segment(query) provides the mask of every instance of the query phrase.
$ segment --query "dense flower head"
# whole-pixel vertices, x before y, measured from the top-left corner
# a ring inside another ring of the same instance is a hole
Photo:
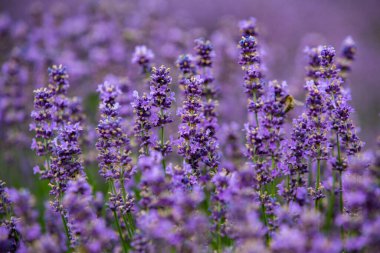
[[[253,17],[248,18],[250,19],[243,20],[239,22],[239,27],[240,31],[244,37],[253,36],[257,36],[257,26],[256,22],[257,22],[255,18]]]
[[[98,157],[99,161],[100,173],[105,179],[118,178],[121,176],[126,176],[122,173],[127,173],[129,178],[131,170],[129,154],[130,150],[129,142],[121,126],[121,119],[119,116],[119,106],[117,99],[120,92],[117,86],[107,81],[99,85],[98,90],[100,94],[101,102],[100,104],[101,118],[98,125],[97,130],[99,138],[96,145],[99,152]]]
[[[48,69],[49,77],[49,85],[54,93],[57,94],[66,94],[69,87],[68,77],[67,69],[65,66],[61,65],[54,65]]]
[[[316,80],[319,78],[334,78],[338,72],[337,68],[335,64],[335,60],[336,52],[334,48],[330,46],[320,46],[313,48],[306,48],[305,51],[309,59],[308,64],[306,68],[307,73],[307,77],[312,80]]]
[[[144,73],[148,71],[149,71],[151,63],[154,58],[154,54],[152,50],[148,48],[144,45],[140,45],[135,47],[135,50],[132,58],[132,62],[141,66]]]
[[[196,63],[200,68],[205,67],[212,67],[212,59],[214,55],[213,54],[213,47],[210,41],[209,40],[205,40],[200,38],[200,39],[195,40],[195,49],[197,57]]]
[[[171,106],[174,95],[174,93],[171,93],[169,86],[171,83],[172,79],[169,74],[170,69],[165,67],[166,66],[161,66],[158,68],[153,67],[152,70],[150,85],[151,85],[151,91],[150,95],[152,96],[152,105],[161,109],[169,109]],[[165,122],[162,124],[168,123],[170,122]]]
[[[183,54],[179,56],[176,62],[176,65],[182,74],[185,75],[189,74],[194,75],[195,73],[195,68],[193,56],[189,54]]]
[[[53,135],[54,125],[52,121],[52,109],[53,105],[52,100],[53,93],[49,89],[45,88],[41,88],[34,91],[35,96],[34,101],[34,109],[31,114],[31,116],[34,122],[30,124],[30,130],[35,131],[35,137],[32,142],[32,149],[35,150],[38,156],[43,156],[47,154],[51,151],[51,147],[50,143],[52,139]]]
[[[240,57],[239,64],[243,66],[243,67],[248,66],[254,64],[260,63],[261,61],[258,55],[257,41],[255,37],[253,36],[249,36],[245,37],[242,37],[238,44],[240,49]]]
[[[199,126],[202,121],[202,116],[201,111],[202,105],[201,101],[202,87],[201,87],[203,80],[198,76],[194,76],[189,79],[186,82],[184,91],[185,99],[183,102],[182,107],[179,111],[179,115],[181,116],[181,123],[179,127],[178,153],[185,158],[186,162],[191,163],[194,170],[198,165],[198,161],[202,158],[204,151],[204,147],[200,144],[205,140],[204,135],[199,127]]]
[[[140,151],[147,153],[151,142],[150,135],[151,137],[151,131],[152,126],[151,117],[152,97],[144,93],[140,97],[137,91],[134,91],[133,96],[134,96],[134,100],[131,104],[134,110],[135,115],[134,134],[138,138],[140,147],[146,149]]]
[[[59,129],[58,136],[53,142],[53,148],[52,152],[53,154],[50,166],[50,170],[41,173],[43,178],[49,179],[52,187],[51,194],[59,198],[63,192],[65,192],[67,186],[67,182],[75,178],[79,175],[83,175],[83,165],[80,157],[81,151],[78,141],[81,129],[78,123],[73,125],[69,124]]]

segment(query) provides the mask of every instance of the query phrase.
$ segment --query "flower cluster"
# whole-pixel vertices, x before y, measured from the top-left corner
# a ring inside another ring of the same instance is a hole
[[[192,76],[190,79],[186,80],[184,92],[185,98],[182,107],[179,111],[179,115],[181,116],[181,123],[179,127],[178,154],[182,156],[186,163],[190,164],[193,169],[195,173],[199,174],[198,167],[199,163],[203,156],[205,151],[202,145],[202,139],[204,139],[204,136],[199,126],[202,120],[201,110],[202,106],[201,96],[202,92],[202,79],[198,76]]]
[[[141,46],[136,46],[132,59],[132,63],[134,63],[140,65],[142,69],[142,73],[149,73],[150,71],[152,61],[154,58],[154,54],[151,49],[148,48],[144,45],[139,45]]]
[[[129,142],[121,126],[121,119],[119,116],[119,103],[116,101],[120,92],[119,88],[113,84],[106,81],[98,86],[98,91],[100,94],[101,102],[100,106],[101,116],[97,129],[98,135],[98,140],[96,146],[99,152],[98,158],[99,160],[100,174],[106,179],[115,179],[126,176],[130,178],[131,176],[131,168],[130,164],[131,160],[129,156],[130,150]]]

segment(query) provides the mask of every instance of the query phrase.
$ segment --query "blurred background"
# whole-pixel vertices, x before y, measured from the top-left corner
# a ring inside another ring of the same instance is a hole
[[[235,121],[242,125],[245,121],[245,95],[242,88],[243,74],[238,63],[237,43],[240,39],[238,21],[252,16],[257,19],[267,79],[286,80],[293,95],[300,100],[304,100],[305,66],[307,61],[304,52],[305,47],[326,44],[334,46],[339,54],[343,40],[350,35],[358,46],[357,56],[348,79],[348,84],[352,92],[352,104],[356,111],[356,123],[361,129],[360,136],[368,148],[373,147],[380,132],[380,60],[380,2],[376,0],[321,0],[315,1],[293,0],[194,0],[190,1],[160,0],[93,0],[59,1],[1,0],[0,5],[0,65],[2,65],[0,97],[1,112],[0,121],[1,152],[0,157],[0,177],[15,187],[26,186],[38,191],[40,186],[33,185],[36,179],[31,170],[38,161],[30,148],[32,133],[28,132],[29,116],[33,106],[33,89],[47,85],[47,68],[52,64],[66,64],[70,77],[70,94],[81,97],[88,127],[89,140],[94,137],[93,131],[98,119],[97,110],[98,102],[96,86],[111,74],[130,79],[131,90],[147,90],[146,81],[138,66],[132,64],[131,60],[135,46],[143,44],[152,49],[155,55],[154,65],[164,64],[171,67],[175,86],[178,79],[175,64],[178,55],[193,51],[194,40],[199,37],[205,37],[213,42],[216,54],[214,71],[217,83],[220,87],[220,120],[222,124]],[[86,160],[96,173],[95,153],[87,152]],[[16,74],[10,72],[7,63],[16,60]]]

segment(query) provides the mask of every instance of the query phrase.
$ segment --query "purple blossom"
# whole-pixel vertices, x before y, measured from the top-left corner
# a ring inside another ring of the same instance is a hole
[[[94,253],[101,252],[107,249],[111,249],[116,241],[116,234],[112,229],[108,228],[104,219],[97,217],[94,208],[93,198],[90,187],[84,178],[80,178],[69,182],[67,190],[63,199],[63,207],[67,210],[69,225],[72,232],[77,236],[76,243],[82,248],[88,252]]]
[[[132,63],[140,65],[142,69],[142,73],[146,73],[150,72],[151,64],[152,60],[154,59],[154,55],[152,50],[147,48],[145,45],[139,45],[141,46],[136,46],[135,49],[132,59]]]
[[[140,153],[149,154],[149,148],[151,144],[151,132],[152,124],[151,119],[152,111],[151,113],[152,102],[152,98],[145,93],[140,97],[137,91],[133,92],[134,100],[131,104],[134,110],[135,116],[134,133],[139,142],[140,149]]]
[[[100,171],[99,173],[107,180],[111,179],[126,178],[131,178],[132,170],[131,163],[131,158],[129,157],[130,151],[129,142],[121,126],[121,119],[119,116],[119,104],[117,100],[120,91],[117,86],[108,82],[99,85],[98,90],[101,100],[100,106],[101,116],[97,129],[98,135],[98,140],[96,146],[99,152],[98,156]]]

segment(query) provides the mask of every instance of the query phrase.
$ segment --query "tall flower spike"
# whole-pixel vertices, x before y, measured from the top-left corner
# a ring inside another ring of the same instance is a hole
[[[68,181],[74,179],[78,176],[83,176],[84,172],[83,165],[80,157],[81,153],[78,140],[80,135],[80,131],[82,130],[78,124],[73,124],[75,125],[68,124],[59,129],[58,136],[53,142],[52,156],[51,160],[50,169],[44,176],[50,183],[51,189],[50,193],[54,198],[53,204],[57,211],[61,211],[60,200],[66,190]]]
[[[53,95],[52,91],[46,88],[41,88],[34,91],[34,109],[31,114],[31,116],[34,122],[30,124],[30,130],[35,131],[35,137],[32,141],[32,145],[31,148],[36,151],[38,156],[46,156],[50,155],[52,148],[51,142],[54,135],[53,135],[52,112],[53,103],[52,100]]]
[[[190,164],[195,173],[199,173],[198,168],[198,164],[204,153],[204,148],[199,141],[205,136],[199,131],[199,125],[202,121],[201,116],[201,106],[202,108],[201,97],[202,91],[201,87],[202,81],[199,76],[194,76],[187,80],[186,79],[185,91],[184,89],[185,99],[183,102],[182,107],[179,111],[179,115],[181,116],[181,123],[179,127],[178,153],[185,159],[186,163]]]
[[[152,60],[154,59],[154,55],[151,49],[149,49],[144,45],[139,45],[141,46],[136,46],[135,49],[132,59],[132,63],[140,65],[142,69],[142,73],[146,74],[150,72]]]
[[[53,121],[57,130],[61,127],[66,123],[70,121],[70,113],[68,109],[70,102],[67,96],[67,91],[69,87],[68,76],[66,67],[61,65],[54,65],[48,69],[49,77],[49,87],[53,94]]]
[[[152,71],[150,85],[150,95],[152,98],[152,104],[153,108],[152,119],[153,126],[158,128],[158,132],[159,140],[154,148],[162,154],[163,158],[163,166],[165,170],[165,166],[166,167],[164,158],[172,149],[169,141],[165,141],[164,130],[164,126],[172,122],[173,121],[170,115],[170,110],[172,103],[174,99],[174,94],[169,87],[171,83],[172,79],[169,74],[169,69],[164,66],[160,66],[158,69],[153,66]]]
[[[204,133],[206,139],[205,143],[206,145],[207,155],[203,157],[203,162],[214,172],[216,172],[219,163],[218,154],[218,143],[216,133],[219,127],[217,117],[217,108],[218,104],[216,96],[216,89],[213,83],[214,79],[211,68],[213,63],[214,53],[213,47],[210,41],[202,39],[197,39],[195,42],[195,49],[197,57],[197,70],[203,80],[202,87],[203,106],[202,111],[203,114],[202,119],[202,125]]]
[[[303,205],[305,200],[297,195],[299,189],[304,190],[306,186],[306,182],[304,176],[308,172],[307,163],[307,156],[306,151],[309,149],[307,139],[309,131],[310,131],[308,123],[307,115],[303,113],[301,116],[293,120],[293,128],[291,136],[291,140],[288,146],[289,151],[286,155],[286,161],[287,173],[289,177],[289,183],[288,187],[285,191],[283,196],[289,201],[297,201],[301,205]]]
[[[140,153],[149,154],[149,148],[151,144],[151,130],[152,126],[151,117],[152,98],[145,93],[140,97],[137,91],[134,91],[133,96],[134,96],[134,100],[131,104],[134,110],[135,115],[136,115],[134,127],[134,133],[137,138],[139,142],[140,149]]]
[[[307,114],[309,118],[309,126],[310,130],[308,135],[309,151],[309,156],[312,160],[317,162],[317,170],[316,183],[315,190],[312,190],[311,193],[316,204],[316,208],[318,205],[318,200],[324,197],[323,188],[320,177],[321,173],[321,161],[327,159],[328,155],[329,148],[327,136],[328,130],[327,120],[325,115],[326,111],[326,95],[324,91],[320,87],[316,85],[314,81],[308,81],[306,87],[308,91],[308,96],[306,102],[307,110]]]
[[[264,88],[263,75],[261,67],[261,61],[260,52],[258,46],[256,28],[255,21],[252,17],[251,19],[246,21],[242,21],[241,24],[242,37],[238,45],[240,52],[239,63],[242,67],[245,73],[244,79],[245,81],[244,87],[248,98],[248,111],[254,113],[255,123],[256,127],[260,126],[259,125],[259,114],[262,109],[263,103],[262,97]]]
[[[100,106],[101,116],[97,129],[99,138],[96,146],[99,152],[98,158],[99,160],[100,173],[106,180],[122,178],[126,177],[131,178],[132,169],[130,164],[131,160],[129,156],[130,152],[129,142],[121,127],[121,119],[119,116],[119,106],[117,99],[120,92],[117,86],[106,81],[98,86],[98,91],[100,94],[101,102]]]

